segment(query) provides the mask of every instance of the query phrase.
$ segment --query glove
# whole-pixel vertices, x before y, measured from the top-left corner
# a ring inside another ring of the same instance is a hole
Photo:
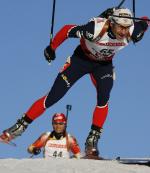
[[[114,8],[109,8],[100,14],[99,17],[105,18],[108,19],[109,17],[109,16],[113,15],[115,8],[113,7]]]
[[[30,145],[27,150],[30,154],[36,155],[40,154],[41,150],[40,148],[37,148],[32,145]]]
[[[40,154],[41,150],[40,148],[34,148],[33,147],[32,154],[36,155]]]
[[[44,54],[45,58],[49,63],[56,58],[55,51],[56,50],[53,50],[51,46],[47,46],[44,50]]]

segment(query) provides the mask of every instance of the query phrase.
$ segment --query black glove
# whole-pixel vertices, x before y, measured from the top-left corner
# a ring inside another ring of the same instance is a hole
[[[49,63],[56,58],[55,51],[50,47],[52,46],[47,46],[44,50],[44,54],[45,58]]]
[[[105,18],[108,19],[110,15],[111,16],[114,12],[115,8],[113,7],[114,8],[109,8],[100,14],[99,17]]]
[[[136,21],[138,22],[134,22],[134,26],[135,30],[134,28],[132,35],[131,36],[133,42],[135,43],[139,41],[143,38],[144,34],[144,33],[147,29],[148,28],[148,24],[147,21]]]
[[[40,148],[33,148],[32,154],[36,155],[40,154],[41,150]]]

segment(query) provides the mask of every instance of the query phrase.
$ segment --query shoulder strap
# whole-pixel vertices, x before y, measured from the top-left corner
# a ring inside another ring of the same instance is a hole
[[[51,132],[49,132],[46,140],[45,141],[44,146],[45,146],[47,142],[51,137]]]
[[[130,32],[128,32],[127,38],[127,42],[129,42],[133,39],[132,38],[130,34]]]
[[[71,145],[70,141],[69,140],[69,135],[66,131],[66,140],[67,150],[70,151]]]
[[[102,29],[96,38],[94,39],[95,41],[98,36],[100,39],[101,39],[108,29],[109,27],[110,22],[111,21],[107,20],[104,25]]]

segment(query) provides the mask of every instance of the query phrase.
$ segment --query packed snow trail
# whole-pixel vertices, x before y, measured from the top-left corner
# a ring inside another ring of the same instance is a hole
[[[149,173],[150,171],[150,167],[146,166],[132,165],[128,165],[120,164],[116,161],[107,161],[89,160],[81,159],[79,160],[73,159],[27,159],[0,159],[0,172],[3,173],[49,173],[47,172],[54,173],[103,173]]]

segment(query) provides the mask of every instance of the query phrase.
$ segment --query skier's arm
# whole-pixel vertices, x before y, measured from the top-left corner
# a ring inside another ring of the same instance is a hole
[[[40,148],[37,148],[31,145],[32,146],[29,146],[27,151],[31,154],[36,155],[40,154],[41,150]]]
[[[135,43],[139,41],[143,38],[145,32],[148,28],[149,24],[147,21],[140,20],[142,21],[135,21],[134,24],[134,28],[133,32],[131,36],[133,42]],[[147,19],[149,18],[146,17],[141,17]]]
[[[35,142],[28,147],[27,151],[32,154],[36,155],[40,153],[42,146],[43,148],[45,144],[49,135],[49,133],[43,133]]]
[[[74,157],[78,159],[81,157],[80,152],[80,148],[75,137],[71,136],[69,137],[70,149],[73,154],[73,158]]]
[[[55,50],[68,38],[79,38],[83,37],[89,40],[92,40],[94,36],[95,21],[91,21],[86,24],[84,25],[79,26],[81,25],[66,25],[59,30],[53,39],[51,43],[51,45],[47,46],[45,50],[44,51],[44,55],[47,61],[49,61],[54,60],[56,56],[55,55]]]
[[[94,35],[94,29],[95,23],[93,20],[84,25],[66,25],[62,28],[61,29],[55,36],[52,41],[51,46],[53,50],[56,50],[57,47],[59,47],[59,45],[63,43],[67,38],[79,38],[83,37],[89,40],[91,40],[93,35]]]
[[[75,26],[76,25],[66,25],[60,29],[55,36],[50,44],[50,45],[47,46],[44,50],[44,55],[47,61],[50,62],[56,58],[55,51],[58,46],[59,48],[59,45],[63,43],[68,37],[68,33],[71,28]]]

